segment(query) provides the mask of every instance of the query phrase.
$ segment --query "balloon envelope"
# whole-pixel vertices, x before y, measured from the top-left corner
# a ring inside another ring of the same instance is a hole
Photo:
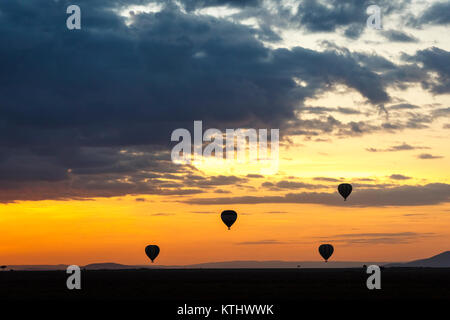
[[[338,191],[340,194],[344,199],[346,202],[347,197],[351,194],[352,190],[352,185],[347,183],[343,183],[338,186]]]
[[[151,259],[152,263],[153,263],[154,260],[158,255],[160,251],[159,247],[156,245],[149,245],[145,248],[145,252],[147,256]]]
[[[330,244],[323,244],[319,246],[319,252],[320,254],[324,259],[326,263],[329,258],[330,258],[334,251],[334,249],[332,245]]]
[[[229,231],[231,229],[229,228],[233,225],[237,218],[237,214],[235,211],[231,210],[226,210],[221,213],[221,218],[224,223],[228,228]]]

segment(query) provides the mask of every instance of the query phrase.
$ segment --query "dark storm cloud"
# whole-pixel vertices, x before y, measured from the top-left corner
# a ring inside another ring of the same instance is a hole
[[[356,109],[351,108],[337,107],[339,108],[321,107],[307,106],[309,107],[302,107],[301,111],[306,112],[313,114],[326,114],[332,112],[349,115],[357,114],[361,114],[361,111]]]
[[[297,47],[291,51],[283,49],[271,51],[256,40],[252,29],[216,19],[183,14],[172,9],[155,14],[142,14],[136,16],[133,28],[126,28],[120,18],[102,7],[96,8],[95,1],[85,11],[97,8],[95,17],[104,15],[104,25],[97,22],[92,28],[93,19],[87,13],[82,31],[70,32],[57,22],[47,18],[42,22],[40,16],[32,17],[34,22],[32,32],[15,21],[16,13],[7,16],[2,32],[13,45],[3,49],[2,67],[13,74],[4,73],[3,82],[8,84],[8,91],[4,90],[4,114],[9,121],[4,125],[11,130],[25,129],[21,134],[9,139],[9,143],[35,145],[40,144],[30,136],[38,131],[40,140],[56,144],[64,142],[70,145],[122,145],[152,143],[166,143],[171,129],[197,118],[209,119],[211,123],[240,121],[249,124],[259,120],[276,126],[292,115],[295,101],[312,95],[330,82],[343,83],[358,90],[374,103],[386,101],[388,97],[378,76],[367,69],[361,68],[351,57],[331,51],[318,52]],[[307,89],[299,89],[291,79],[296,75],[305,76],[310,85]],[[51,17],[62,8],[57,5],[46,5]],[[18,54],[27,42],[29,54],[22,56]],[[19,90],[28,92],[26,97],[18,94]],[[47,37],[40,36],[46,27]],[[195,57],[198,52],[205,54],[201,58]],[[328,72],[324,73],[324,67],[328,66]],[[11,7],[1,8],[8,12]]]
[[[366,11],[369,6],[375,4],[382,8],[382,15],[387,16],[392,13],[403,9],[410,1],[388,1],[382,0],[375,3],[373,1],[359,0],[342,1],[338,0],[325,1],[311,0],[300,1],[298,8],[298,13],[290,20],[294,21],[296,19],[301,26],[312,32],[334,32],[340,27],[346,27],[345,35],[351,38],[356,38],[360,35],[361,31],[365,26],[368,15]]]
[[[393,119],[389,119],[389,113],[383,122],[367,120],[351,121],[346,122],[337,119],[331,115],[327,114],[328,111],[318,106],[318,109],[314,108],[310,110],[306,109],[307,114],[312,112],[317,117],[310,119],[303,119],[301,111],[299,115],[299,119],[291,120],[290,123],[292,125],[284,130],[286,135],[302,135],[307,139],[324,134],[342,138],[367,135],[379,132],[386,132],[393,133],[407,129],[421,129],[428,128],[431,123],[439,116],[433,113],[425,114],[417,112],[403,112],[401,116],[396,115]],[[374,152],[379,151],[388,151],[386,150],[379,150],[372,148],[367,149]],[[383,106],[379,105],[379,110],[385,110]],[[322,141],[328,141],[321,137]],[[446,111],[442,109],[442,114]]]
[[[386,114],[386,120],[382,124],[371,121],[357,121],[345,122],[335,119],[330,113],[335,112],[351,114],[351,110],[342,110],[324,107],[314,107],[308,106],[300,108],[300,112],[318,115],[315,119],[303,120],[299,119],[296,124],[297,129],[292,129],[289,134],[296,135],[315,136],[325,133],[341,136],[348,136],[363,135],[378,132],[388,132],[392,133],[407,129],[426,129],[438,117],[449,114],[445,108],[432,111],[419,112],[419,108],[407,103],[386,107],[384,103],[378,103],[378,109]],[[410,56],[403,54],[402,58],[405,64],[396,65],[382,57],[375,54],[368,55],[350,51],[346,48],[339,47],[328,42],[323,45],[330,50],[335,50],[344,56],[349,57],[358,62],[360,66],[376,71],[382,78],[383,86],[404,90],[413,85],[420,84],[424,89],[436,94],[444,93],[449,78],[446,74],[446,70],[450,57],[444,49],[432,48],[420,51]],[[426,56],[435,54],[439,55],[440,62],[427,61]],[[389,117],[391,111],[395,112],[393,117]],[[436,81],[436,72],[440,76]]]
[[[248,179],[235,176],[222,176],[224,175],[206,177],[200,176],[191,176],[187,175],[183,184],[187,186],[204,187],[224,186],[229,185],[236,185],[242,183],[248,182]]]
[[[388,71],[395,70],[398,68],[395,64],[383,57],[375,54],[369,54],[353,53],[352,56],[359,61],[362,65],[378,72],[383,72]]]
[[[24,157],[19,157],[14,154],[4,154],[3,159],[0,163],[0,176],[3,182],[0,186],[0,202],[11,202],[17,200],[40,200],[51,199],[58,200],[81,199],[89,199],[97,197],[110,197],[130,194],[183,195],[190,195],[205,192],[201,189],[194,188],[166,180],[168,172],[171,178],[176,175],[181,181],[187,176],[193,175],[196,171],[188,166],[182,166],[173,164],[167,152],[162,152],[157,149],[151,149],[137,153],[133,150],[123,150],[111,148],[90,148],[82,148],[80,154],[69,152],[59,157],[52,157],[43,152],[39,152],[40,158],[30,156]],[[8,167],[18,171],[7,172]],[[75,149],[71,151],[80,151],[80,149]],[[114,159],[107,161],[110,157]]]
[[[319,204],[331,206],[337,206],[372,207],[399,206],[410,206],[433,205],[450,202],[450,184],[433,183],[421,186],[416,186],[410,185],[379,189],[358,189],[351,195],[351,199],[344,203],[337,193],[309,193],[305,192],[301,193],[289,193],[282,196],[250,196],[215,198],[201,198],[184,200],[183,202],[190,204],[205,205],[244,204],[285,203],[296,203]]]
[[[68,31],[65,25],[67,1],[21,1],[5,0],[0,2],[0,70],[0,94],[2,98],[0,112],[0,201],[83,198],[129,194],[183,195],[200,193],[215,186],[246,182],[230,178],[191,179],[196,173],[192,167],[183,168],[172,164],[168,153],[170,134],[176,128],[192,129],[193,120],[203,119],[204,127],[229,128],[237,127],[280,128],[282,135],[293,134],[317,135],[325,133],[347,136],[361,135],[383,130],[424,127],[429,119],[412,115],[408,123],[388,123],[382,127],[361,121],[342,122],[327,114],[317,119],[292,121],[303,102],[339,85],[344,85],[359,92],[370,105],[382,105],[391,101],[386,89],[390,86],[400,87],[419,82],[434,93],[439,91],[437,85],[426,77],[426,72],[433,71],[443,63],[426,60],[429,53],[446,58],[445,51],[436,48],[424,50],[406,59],[409,64],[399,66],[381,57],[357,53],[330,46],[321,52],[299,47],[291,49],[271,49],[260,41],[265,37],[278,37],[270,29],[270,24],[255,28],[208,16],[183,13],[174,2],[164,0],[161,13],[134,14],[130,28],[114,10],[130,4],[144,4],[148,1],[90,0],[77,0],[82,10],[82,30]],[[287,10],[279,10],[274,26],[284,20],[288,23],[304,23],[309,31],[332,30],[365,21],[367,14],[361,12],[367,3],[354,0],[345,5],[338,1],[331,1],[330,5],[336,13],[332,16],[331,9],[316,1],[303,1],[296,16],[286,20]],[[260,13],[264,18],[268,11],[257,1],[187,1],[183,4],[191,10],[211,6],[224,5],[241,8],[242,14]],[[382,0],[387,15],[402,6]],[[342,114],[358,114],[356,109],[338,108],[332,111]],[[299,87],[293,78],[302,79],[307,86]],[[313,8],[317,8],[316,16],[306,16]],[[438,72],[445,81],[445,68]],[[423,68],[416,66],[416,60],[424,64]],[[319,22],[321,17],[331,19]]]
[[[382,72],[384,85],[394,87],[403,90],[412,84],[420,84],[423,89],[435,94],[445,94],[450,92],[450,52],[436,47],[431,47],[426,49],[420,50],[411,55],[403,54],[401,58],[404,64],[394,65],[384,58],[375,55],[369,56],[356,53],[348,53],[366,67],[377,67],[379,72]],[[341,50],[349,51],[345,49],[339,48]]]
[[[355,40],[359,38],[363,32],[365,27],[365,25],[361,23],[355,23],[351,24],[345,29],[344,34],[347,38],[353,39]]]
[[[241,12],[231,15],[237,20],[249,18],[253,18],[257,20],[260,28],[271,31],[275,28],[291,28],[302,29],[309,33],[320,32],[339,32],[346,37],[350,39],[358,39],[366,28],[366,21],[368,17],[366,11],[369,6],[375,4],[381,6],[383,18],[389,18],[390,14],[403,11],[410,0],[394,1],[383,0],[375,2],[368,0],[350,0],[345,1],[335,0],[322,1],[314,0],[305,0],[292,3],[293,8],[290,8],[280,1],[276,0],[268,1],[257,0],[251,1],[214,0],[210,1],[202,0],[181,0],[180,2],[187,11],[209,7],[220,6],[224,5],[230,7],[239,8]],[[278,40],[277,36],[273,40]]]
[[[205,191],[200,189],[174,188],[163,188],[156,183],[151,181],[127,182],[122,181],[123,176],[110,176],[98,175],[100,176],[80,177],[73,177],[72,180],[60,182],[29,182],[26,184],[13,184],[6,187],[2,186],[0,194],[0,203],[6,203],[29,200],[33,201],[46,200],[88,200],[100,197],[113,197],[127,195],[134,195],[143,194],[169,196],[183,196],[199,194]]]
[[[422,64],[422,68],[424,72],[432,73],[436,73],[439,77],[429,77],[421,81],[422,87],[436,94],[441,94],[450,93],[450,52],[436,47],[430,48],[418,51],[415,55],[404,56],[404,60]]]
[[[279,62],[280,66],[290,66],[294,76],[298,76],[308,82],[307,88],[323,89],[327,87],[324,77],[329,81],[343,84],[358,91],[369,100],[373,104],[383,103],[389,101],[389,97],[384,88],[382,79],[379,75],[360,65],[352,55],[346,52],[332,50],[324,51],[319,54],[315,51],[298,47],[296,47],[291,50],[283,49],[274,50],[274,59]],[[329,66],[331,69],[324,69],[324,66]],[[309,74],[305,80],[304,74]]]
[[[418,42],[418,39],[411,35],[401,31],[395,30],[388,30],[381,33],[381,35],[387,39],[392,42]]]
[[[350,121],[346,123],[339,120],[330,115],[326,116],[321,116],[317,118],[308,120],[300,119],[290,122],[293,124],[291,128],[286,129],[287,134],[292,135],[303,135],[309,137],[324,134],[334,135],[339,137],[358,136],[373,133],[379,131],[386,131],[386,128],[382,126],[376,125],[363,121]],[[405,127],[403,124],[395,128],[399,130]]]
[[[422,13],[418,16],[410,19],[409,23],[415,26],[421,26],[425,24],[442,25],[446,25],[450,23],[450,4],[447,0],[447,2],[437,2],[432,4]]]
[[[0,113],[0,176],[2,201],[49,199],[87,198],[128,194],[174,194],[179,195],[200,193],[203,187],[240,183],[236,179],[227,181],[215,178],[187,183],[180,175],[191,175],[192,168],[180,168],[171,163],[168,154],[170,134],[176,128],[192,129],[193,120],[202,119],[205,127],[250,127],[281,128],[282,134],[304,99],[313,97],[334,85],[343,84],[358,91],[373,105],[390,101],[382,77],[363,65],[351,54],[333,49],[320,52],[298,47],[291,49],[270,49],[258,40],[262,32],[250,27],[211,17],[184,13],[173,3],[167,2],[160,13],[134,14],[132,26],[127,27],[124,19],[113,11],[129,4],[145,4],[147,1],[131,1],[81,0],[77,2],[82,11],[82,30],[67,31],[65,10],[69,1],[0,1],[1,23],[0,94],[2,98]],[[257,1],[240,2],[232,1],[185,1],[191,8],[222,4],[250,9]],[[362,124],[347,124],[347,132],[361,132],[368,129]],[[337,126],[340,122],[330,117],[323,126]],[[298,87],[293,77],[301,78],[307,83],[306,87]],[[171,174],[177,182],[164,180],[164,174]],[[353,110],[342,108],[337,112],[351,114]],[[164,157],[157,156],[165,151]]]

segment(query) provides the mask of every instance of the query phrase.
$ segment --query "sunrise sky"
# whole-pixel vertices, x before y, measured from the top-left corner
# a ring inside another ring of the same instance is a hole
[[[162,248],[156,264],[175,265],[234,260],[321,260],[316,248],[322,243],[333,243],[335,250],[332,261],[403,261],[427,257],[450,249],[450,147],[450,67],[450,2],[405,0],[399,1],[330,0],[282,1],[182,0],[178,1],[110,0],[47,1],[4,0],[0,1],[0,264],[84,264],[102,262],[148,264],[143,248],[152,243]],[[279,167],[276,173],[263,175],[258,164],[206,161],[191,166],[172,163],[170,133],[179,127],[192,131],[194,120],[203,120],[203,129],[217,128],[223,131],[228,128],[280,129]],[[81,9],[81,30],[66,29],[66,7],[77,3]],[[382,30],[368,29],[366,7],[376,3],[382,11]],[[220,219],[220,211],[234,209],[240,216],[229,232]],[[351,183],[355,190],[345,203],[335,189],[341,183]]]

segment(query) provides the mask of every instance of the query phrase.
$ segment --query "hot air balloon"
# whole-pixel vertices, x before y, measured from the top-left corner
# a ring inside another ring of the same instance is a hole
[[[231,229],[229,228],[233,225],[237,218],[237,214],[235,211],[231,210],[226,210],[221,213],[221,218],[224,223],[228,228],[229,231]]]
[[[320,254],[324,259],[326,263],[329,258],[330,258],[334,251],[334,249],[332,245],[330,244],[323,244],[319,246],[319,252]]]
[[[338,191],[340,194],[344,199],[345,202],[347,198],[351,193],[352,191],[352,185],[347,183],[343,183],[338,186]]]
[[[160,248],[156,245],[149,245],[145,248],[145,252],[147,256],[151,259],[152,262],[152,264],[158,255],[160,251]]]

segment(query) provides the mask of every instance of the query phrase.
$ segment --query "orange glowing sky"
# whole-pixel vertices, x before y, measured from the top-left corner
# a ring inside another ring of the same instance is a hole
[[[9,265],[31,264],[85,264],[107,262],[138,265],[150,263],[143,250],[147,244],[157,244],[162,249],[155,263],[162,265],[180,265],[219,261],[252,260],[320,261],[317,246],[325,242],[335,245],[333,261],[404,261],[427,257],[450,249],[450,180],[449,115],[450,93],[432,92],[418,80],[385,82],[383,70],[374,70],[390,99],[377,104],[338,77],[330,77],[330,84],[298,102],[292,116],[285,123],[298,121],[298,127],[288,126],[280,143],[279,166],[277,173],[260,175],[260,167],[247,163],[228,162],[220,164],[211,159],[179,171],[150,166],[134,168],[135,164],[162,160],[138,137],[136,144],[123,145],[134,124],[127,124],[123,131],[100,132],[100,142],[107,144],[93,151],[89,134],[81,139],[85,148],[72,154],[84,157],[77,173],[69,164],[62,169],[68,180],[54,182],[49,179],[33,180],[23,188],[20,178],[10,181],[7,169],[0,205],[0,264]],[[390,42],[375,30],[365,31],[356,41],[345,37],[341,25],[333,32],[310,32],[303,28],[287,25],[274,28],[281,40],[250,38],[265,50],[291,50],[296,47],[322,53],[329,49],[333,56],[355,59],[357,53],[371,57],[383,58],[397,66],[423,67],[423,63],[401,60],[422,50],[449,55],[448,25],[437,25],[416,29],[406,25],[400,29],[415,36],[416,41],[402,43]],[[180,10],[177,14],[190,22],[188,15],[195,15],[194,22],[205,16],[209,19],[221,19],[230,23],[229,29],[236,26],[260,28],[262,21],[236,16],[244,8],[212,7],[187,13]],[[163,5],[125,7],[109,12],[123,18],[125,28],[132,31],[138,15],[152,15],[162,10]],[[53,139],[36,148],[36,166],[45,166],[55,151],[45,149],[53,144]],[[229,232],[220,219],[220,212],[228,209],[238,211],[238,219]],[[344,204],[335,188],[342,182],[352,183],[355,190]],[[317,73],[309,79],[302,79],[291,79],[296,90],[302,90],[320,77]],[[402,21],[397,15],[385,20],[384,30],[397,29]],[[96,82],[79,85],[89,89],[86,95],[96,106]],[[139,70],[138,76],[161,72],[161,79],[166,76],[159,65],[152,69],[148,65]],[[190,60],[200,61],[209,57],[204,51],[188,52]],[[114,84],[105,91],[115,99],[120,91],[112,79],[101,79]],[[68,100],[77,100],[78,96],[67,98],[64,93],[55,104],[61,109]],[[189,80],[168,79],[169,86],[181,83],[196,88]],[[154,83],[150,82],[130,92],[138,94],[151,89]],[[168,101],[189,99],[171,90]],[[184,37],[176,35],[160,41],[166,46]],[[61,152],[64,165],[71,162],[72,153]],[[400,195],[394,202],[386,202],[390,190]],[[139,193],[139,187],[155,184],[155,190]],[[90,166],[90,156],[98,151],[100,161]],[[110,132],[120,143],[109,149]],[[100,167],[104,159],[119,159],[110,166]],[[285,199],[304,196],[320,200],[303,201]],[[427,81],[441,79],[433,68]],[[49,117],[30,126],[34,129],[45,125]],[[117,171],[131,163],[134,173]],[[166,142],[158,141],[169,154],[170,135]],[[71,119],[65,119],[48,129],[60,128]],[[339,121],[335,129],[316,128]],[[142,99],[150,106],[157,94]],[[126,57],[119,64],[125,69],[131,60]],[[90,109],[91,105],[79,105],[80,113]],[[107,116],[102,110],[99,122],[107,122]],[[146,109],[137,98],[137,111]],[[100,54],[94,59],[99,66],[103,61]],[[421,10],[425,3],[412,1]],[[214,103],[223,108],[223,100],[217,99]],[[194,175],[210,184],[199,184]],[[71,51],[83,48],[81,44],[72,46]],[[22,150],[17,147],[19,157],[10,159],[22,159]],[[46,47],[42,42],[29,47]],[[215,82],[207,77],[201,83]],[[193,189],[199,193],[181,194]],[[21,124],[27,125],[29,119],[25,118]],[[152,118],[148,126],[156,126]],[[28,52],[28,43],[21,50]],[[170,65],[171,70],[183,67]],[[269,112],[262,119],[272,118]],[[251,110],[249,118],[257,117]],[[269,54],[266,63],[274,58]],[[87,183],[79,183],[85,176]],[[110,42],[103,45],[109,50]],[[412,105],[409,109],[399,105]],[[201,118],[189,119],[189,123]],[[51,139],[59,135],[51,133]],[[100,32],[94,28],[92,34]]]
[[[149,243],[158,244],[162,249],[156,263],[167,265],[176,265],[215,261],[238,260],[319,260],[316,248],[321,242],[331,242],[336,246],[334,260],[363,260],[392,261],[419,258],[446,250],[450,239],[450,207],[448,203],[420,206],[350,207],[352,198],[358,192],[357,188],[349,199],[349,207],[338,207],[315,204],[277,203],[220,205],[199,205],[182,203],[186,199],[211,197],[255,195],[259,196],[279,194],[280,192],[267,190],[259,185],[264,182],[276,182],[288,177],[296,181],[313,182],[312,177],[348,178],[370,178],[375,180],[374,184],[387,183],[415,185],[434,182],[449,183],[448,164],[449,151],[445,146],[443,137],[437,136],[433,128],[419,137],[407,132],[397,135],[388,134],[318,143],[304,142],[297,147],[284,148],[280,154],[281,162],[278,174],[250,180],[245,186],[224,186],[220,188],[232,193],[189,196],[172,196],[138,195],[77,201],[24,201],[1,205],[0,231],[2,235],[0,260],[12,264],[83,264],[111,261],[128,264],[144,264],[148,262],[142,249]],[[414,157],[417,151],[371,153],[364,150],[365,146],[387,147],[401,141],[428,146],[445,158],[433,160],[422,160]],[[230,232],[222,223],[219,214],[223,209],[235,209],[240,216]],[[225,169],[205,167],[205,176],[226,174]],[[389,177],[395,173],[412,178],[405,181],[394,181]]]

